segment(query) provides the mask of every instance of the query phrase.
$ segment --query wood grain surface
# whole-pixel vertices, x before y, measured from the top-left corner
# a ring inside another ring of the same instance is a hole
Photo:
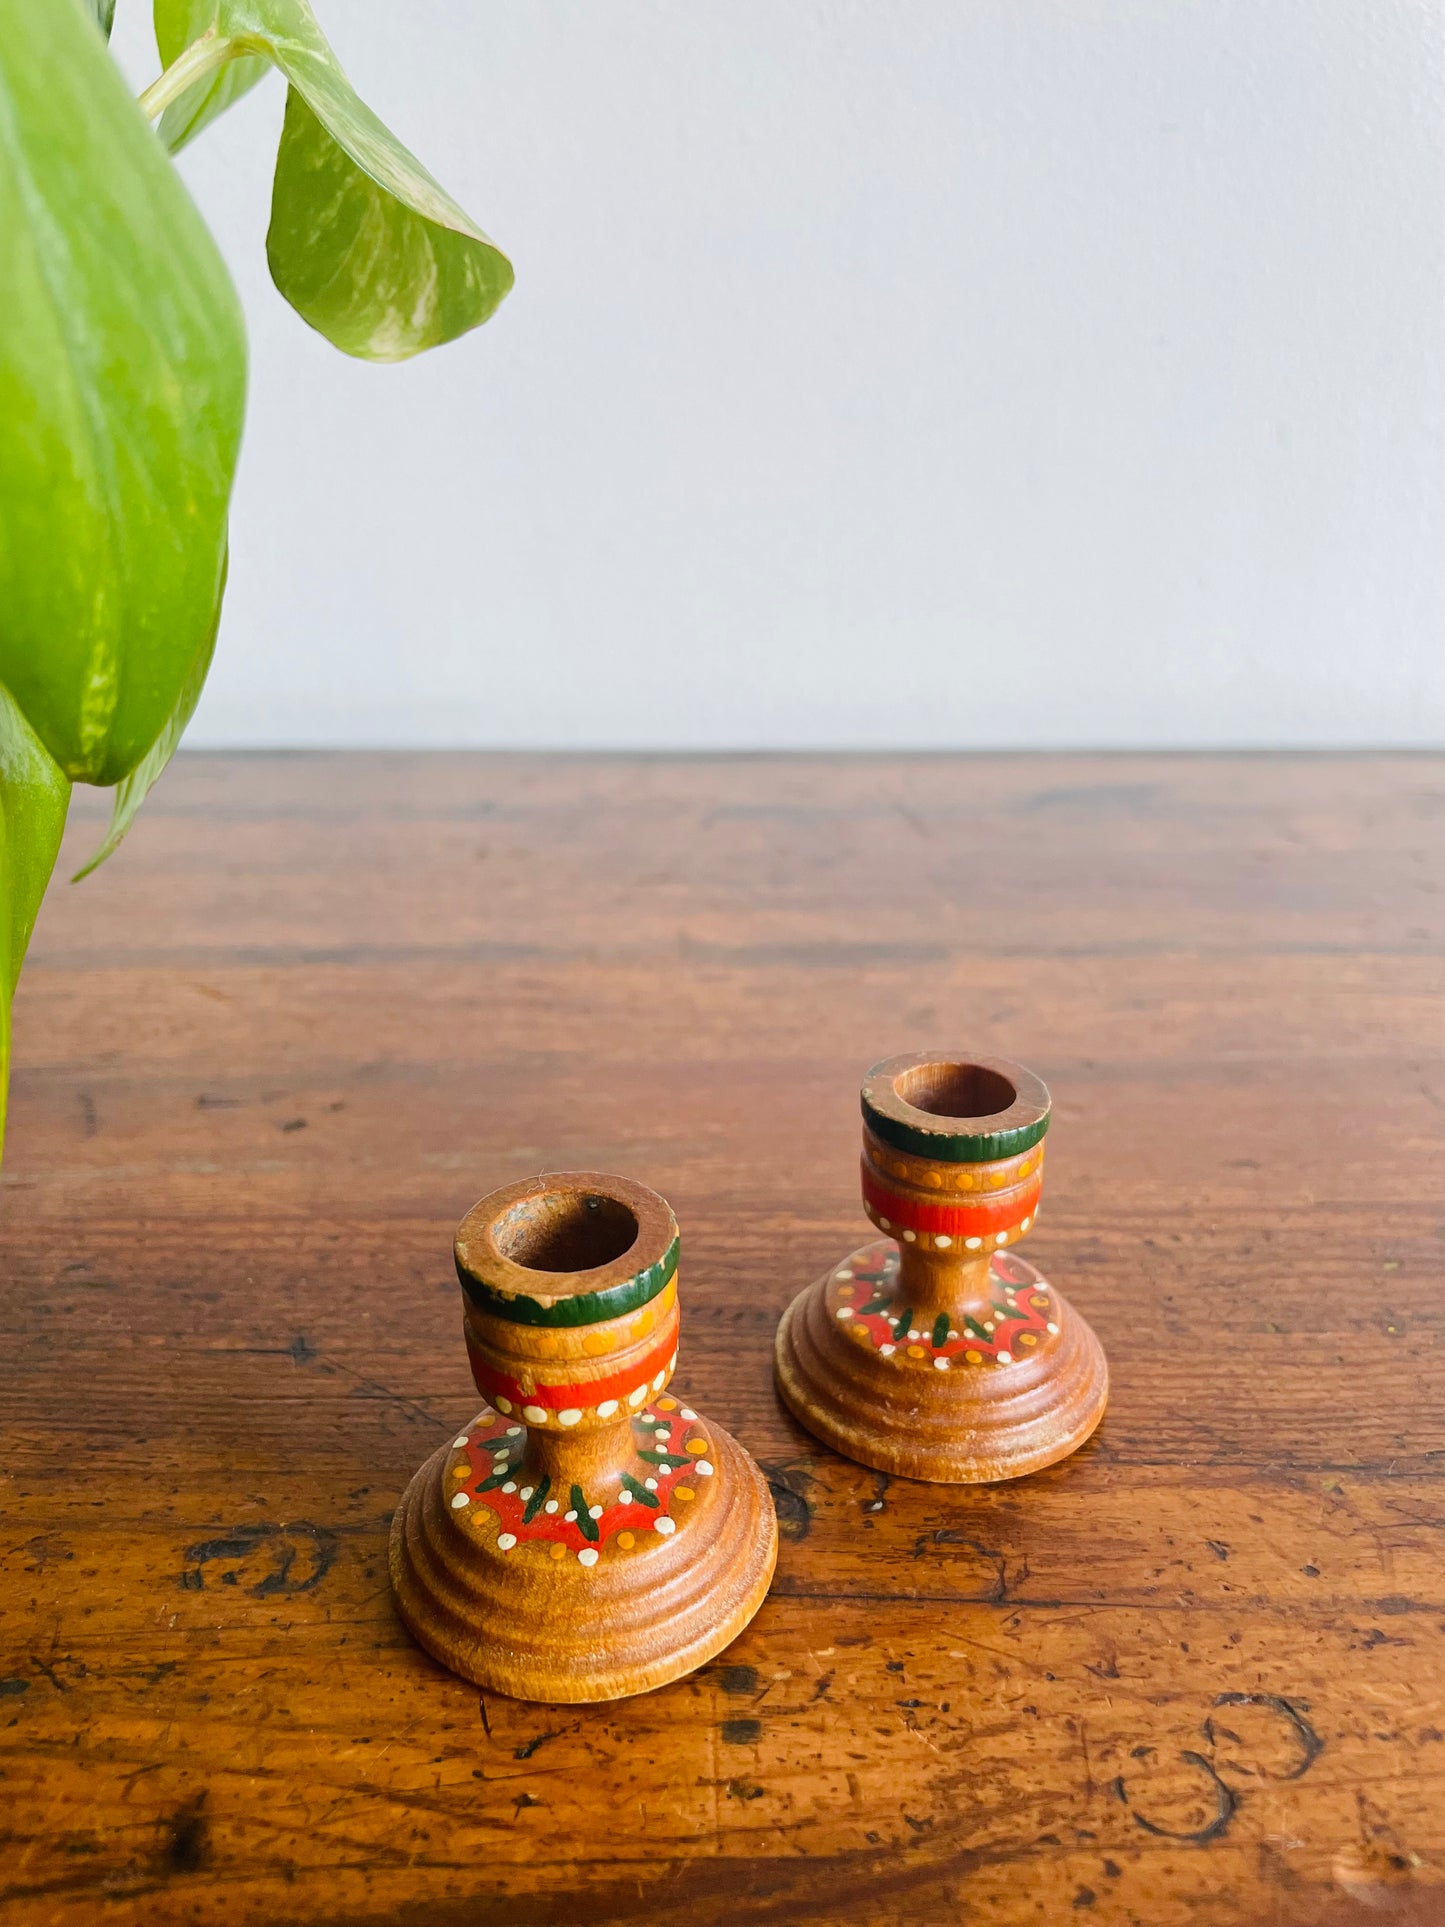
[[[16,1008],[17,1070],[3,1197],[0,1543],[0,1921],[36,1927],[385,1923],[432,1927],[624,1922],[1137,1923],[1142,1927],[1322,1927],[1445,1920],[1445,1300],[1442,1296],[1441,840],[1445,770],[1438,758],[730,758],[183,757],[115,862],[46,905]],[[784,1535],[774,1592],[742,1639],[700,1674],[632,1702],[562,1710],[479,1695],[423,1656],[394,1617],[386,1582],[387,1521],[411,1471],[475,1412],[450,1253],[457,1219],[485,1189],[547,1168],[623,1171],[662,1192],[683,1225],[685,1349],[677,1389],[734,1433],[768,1469]],[[781,1412],[771,1381],[772,1329],[789,1297],[869,1233],[857,1200],[858,1079],[883,1054],[958,1044],[1024,1061],[1053,1089],[1047,1209],[1027,1253],[1091,1320],[1109,1353],[1113,1393],[1104,1426],[1072,1460],[1018,1484],[972,1490],[894,1482],[827,1454]],[[90,806],[66,846],[77,860],[100,832]]]

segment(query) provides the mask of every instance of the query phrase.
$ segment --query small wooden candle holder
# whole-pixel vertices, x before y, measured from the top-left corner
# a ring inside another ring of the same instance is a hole
[[[799,1421],[837,1452],[884,1472],[937,1482],[984,1483],[1026,1475],[1067,1456],[1089,1436],[1104,1414],[1108,1387],[1105,1357],[1093,1330],[1013,1247],[1037,1218],[1050,1099],[1040,1079],[1006,1061],[916,1053],[877,1064],[863,1085],[863,1195],[865,1210],[887,1239],[858,1249],[792,1302],[778,1328],[774,1361],[781,1396]]]
[[[606,1701],[655,1688],[702,1665],[729,1644],[754,1615],[766,1594],[776,1561],[777,1529],[770,1495],[759,1469],[730,1436],[667,1393],[678,1347],[678,1227],[666,1202],[639,1183],[594,1173],[571,1173],[513,1184],[484,1198],[463,1220],[454,1245],[473,1377],[488,1404],[469,1427],[416,1472],[394,1517],[389,1565],[399,1611],[419,1643],[451,1670],[480,1685],[525,1699],[558,1702]]]

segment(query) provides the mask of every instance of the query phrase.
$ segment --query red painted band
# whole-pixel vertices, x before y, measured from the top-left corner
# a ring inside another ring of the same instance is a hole
[[[470,1332],[465,1333],[474,1382],[488,1403],[494,1402],[494,1393],[507,1398],[516,1406],[531,1404],[548,1410],[592,1408],[610,1399],[621,1399],[640,1385],[649,1385],[659,1370],[666,1370],[679,1342],[676,1313],[648,1355],[625,1371],[606,1378],[565,1385],[535,1384],[532,1390],[524,1390],[519,1381],[494,1367],[473,1341]]]
[[[985,1236],[1016,1225],[1035,1211],[1041,1191],[1041,1173],[1007,1198],[974,1204],[918,1202],[880,1182],[865,1159],[862,1166],[862,1187],[864,1200],[871,1210],[901,1228],[934,1235]]]

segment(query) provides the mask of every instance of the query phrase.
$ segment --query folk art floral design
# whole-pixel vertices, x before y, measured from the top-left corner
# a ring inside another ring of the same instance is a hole
[[[1013,1254],[995,1253],[990,1260],[990,1310],[983,1319],[965,1315],[957,1325],[944,1313],[920,1323],[912,1307],[902,1302],[899,1286],[899,1251],[890,1240],[861,1250],[835,1272],[828,1286],[828,1304],[834,1316],[883,1357],[930,1363],[936,1371],[987,1364],[1010,1365],[1058,1330],[1057,1311],[1049,1287],[1033,1266]]]
[[[636,1465],[617,1493],[604,1503],[594,1502],[579,1485],[554,1488],[546,1476],[528,1478],[521,1470],[527,1429],[491,1411],[453,1442],[457,1456],[449,1467],[452,1509],[469,1515],[483,1531],[497,1525],[496,1548],[504,1554],[530,1542],[545,1542],[554,1561],[572,1555],[585,1568],[592,1568],[610,1545],[629,1552],[646,1531],[670,1537],[682,1510],[698,1497],[698,1481],[716,1476],[712,1447],[695,1412],[665,1396],[630,1419]]]

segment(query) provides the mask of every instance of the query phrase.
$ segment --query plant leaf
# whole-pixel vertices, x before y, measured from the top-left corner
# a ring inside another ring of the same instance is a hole
[[[112,31],[116,0],[88,0],[89,6],[104,37],[108,42]]]
[[[291,86],[275,172],[267,254],[274,283],[303,319],[341,350],[364,360],[397,361],[453,339],[488,319],[514,283],[510,264],[363,105],[343,82],[324,93]]]
[[[9,1065],[11,1002],[35,919],[59,849],[72,786],[33,731],[10,692],[0,685],[0,1144],[3,1140]]]
[[[162,50],[167,61],[202,33],[213,30],[246,56],[262,55],[284,73],[290,87],[275,174],[266,253],[276,287],[305,320],[341,350],[360,358],[394,362],[450,340],[487,320],[514,283],[509,260],[359,98],[349,83],[306,0],[156,0],[157,21],[165,12],[168,36]],[[184,107],[200,89],[216,89],[241,61],[236,59],[175,103]],[[198,126],[228,103],[215,93],[199,110]],[[185,43],[170,37],[184,15]]]
[[[111,820],[104,839],[90,860],[71,878],[72,882],[82,881],[111,856],[123,840],[150,791],[173,756],[199,701],[214,653],[224,596],[226,564],[223,560],[222,580],[209,636],[193,662],[175,706],[155,741],[133,771],[117,785]]]
[[[270,70],[270,63],[263,56],[247,55],[235,58],[185,92],[165,110],[159,123],[160,136],[169,153],[177,153],[200,131],[258,83]],[[152,18],[162,66],[168,68],[187,46],[217,24],[218,0],[154,0]]]
[[[0,416],[0,676],[51,755],[69,777],[110,785],[134,770],[166,726],[212,628],[222,570],[226,515],[244,408],[245,350],[240,307],[214,243],[96,32],[85,0],[0,0]]]

